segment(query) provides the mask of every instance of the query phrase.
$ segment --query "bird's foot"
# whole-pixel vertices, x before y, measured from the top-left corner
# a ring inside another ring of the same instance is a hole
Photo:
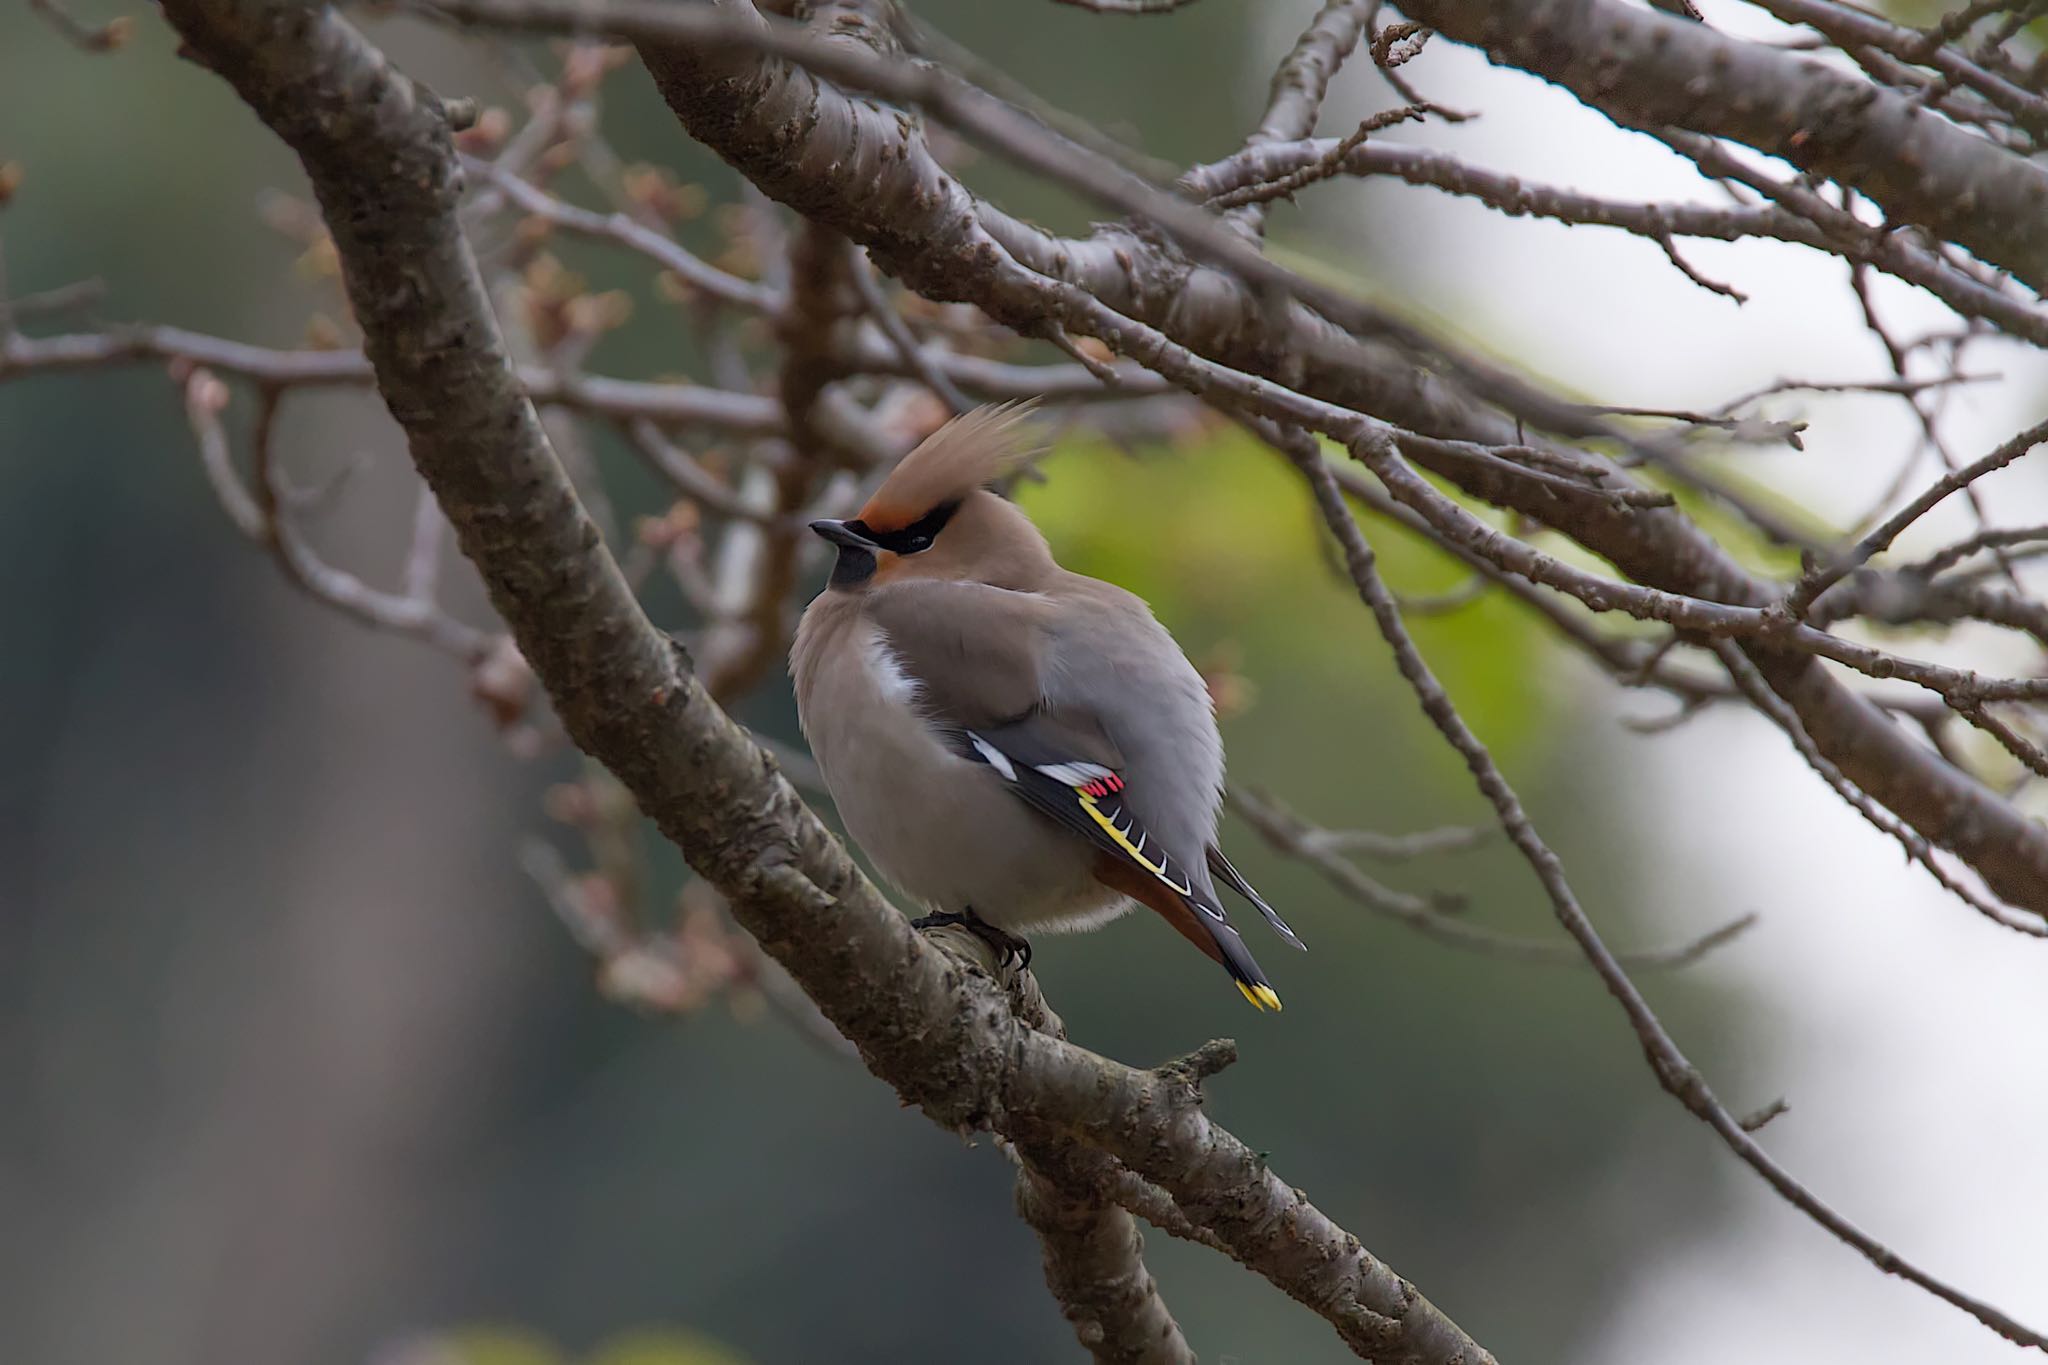
[[[951,926],[961,927],[986,943],[996,954],[998,968],[1006,966],[1014,959],[1021,968],[1029,969],[1033,949],[1028,941],[982,919],[970,906],[964,912],[937,912],[911,920],[912,927],[922,930]]]

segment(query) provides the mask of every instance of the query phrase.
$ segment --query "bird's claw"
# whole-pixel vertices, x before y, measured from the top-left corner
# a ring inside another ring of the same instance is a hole
[[[1013,959],[1023,969],[1029,969],[1032,957],[1032,947],[1028,940],[987,922],[970,907],[963,912],[936,912],[911,920],[912,927],[922,930],[953,926],[963,928],[988,945],[996,955],[998,969],[1007,966]]]

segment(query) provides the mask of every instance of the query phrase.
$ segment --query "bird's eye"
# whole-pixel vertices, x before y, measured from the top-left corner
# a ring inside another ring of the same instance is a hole
[[[941,505],[908,527],[879,533],[863,530],[876,545],[897,555],[912,555],[930,548],[936,537],[957,509],[958,502]]]

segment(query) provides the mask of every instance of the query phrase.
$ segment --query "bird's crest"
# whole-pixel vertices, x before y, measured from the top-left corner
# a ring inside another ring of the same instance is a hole
[[[1005,474],[1035,450],[1022,440],[1023,425],[1035,408],[1035,399],[978,407],[949,421],[903,458],[861,510],[858,518],[874,531],[889,531],[904,528],[938,507],[960,499]]]

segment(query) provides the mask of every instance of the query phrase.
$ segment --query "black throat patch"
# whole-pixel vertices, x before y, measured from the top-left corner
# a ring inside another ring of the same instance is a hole
[[[832,587],[847,587],[856,586],[872,578],[877,568],[877,559],[872,550],[857,546],[840,546],[829,582]]]

